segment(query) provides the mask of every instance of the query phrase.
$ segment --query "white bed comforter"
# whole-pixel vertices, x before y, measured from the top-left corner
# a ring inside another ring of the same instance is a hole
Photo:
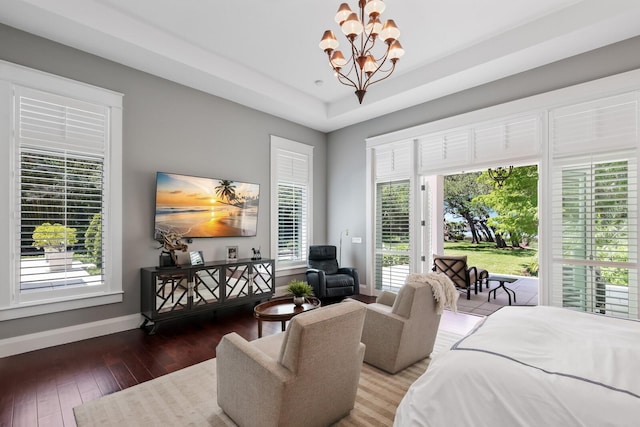
[[[485,319],[481,325],[453,346],[451,350],[436,356],[425,374],[413,384],[398,407],[394,425],[398,427],[415,426],[640,426],[640,322],[610,318],[551,307],[505,307]]]

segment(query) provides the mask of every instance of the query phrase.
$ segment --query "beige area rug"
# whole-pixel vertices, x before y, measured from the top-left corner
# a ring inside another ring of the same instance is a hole
[[[216,374],[216,360],[212,359],[84,404],[73,409],[78,426],[231,426],[235,425],[217,405]],[[338,422],[336,426],[392,426],[396,409],[411,384],[426,371],[430,359],[425,359],[392,376],[367,364],[363,365],[354,409],[350,414]],[[437,353],[447,350],[462,336],[442,330],[438,333],[432,357],[437,357]]]

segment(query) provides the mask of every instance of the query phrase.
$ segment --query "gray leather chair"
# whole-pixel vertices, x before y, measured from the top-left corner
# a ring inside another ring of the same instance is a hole
[[[357,270],[354,268],[339,267],[336,255],[336,246],[326,245],[315,245],[310,246],[308,260],[308,264],[309,268],[306,273],[307,282],[313,287],[315,296],[319,298],[332,297],[339,297],[359,294],[359,278]]]

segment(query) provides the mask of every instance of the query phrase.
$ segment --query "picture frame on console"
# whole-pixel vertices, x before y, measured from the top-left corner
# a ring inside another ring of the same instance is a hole
[[[190,257],[191,265],[195,266],[198,265],[204,265],[204,261],[203,252],[201,251],[191,251],[190,253]]]
[[[234,262],[238,260],[238,247],[236,246],[227,246],[226,249],[226,258],[227,262]]]

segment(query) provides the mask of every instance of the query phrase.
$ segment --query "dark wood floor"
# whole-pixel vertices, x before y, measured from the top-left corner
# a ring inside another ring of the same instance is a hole
[[[17,355],[0,359],[0,426],[75,426],[72,408],[90,400],[121,390],[214,357],[217,344],[223,335],[235,331],[248,340],[257,339],[257,325],[250,306],[220,314],[213,318],[191,318],[187,320],[163,324],[155,335],[150,336],[141,330],[132,330]],[[442,323],[450,323],[454,330],[465,331],[468,321],[465,317],[445,318]],[[280,322],[263,322],[263,336],[280,332]],[[361,300],[371,302],[372,298],[362,296]]]

